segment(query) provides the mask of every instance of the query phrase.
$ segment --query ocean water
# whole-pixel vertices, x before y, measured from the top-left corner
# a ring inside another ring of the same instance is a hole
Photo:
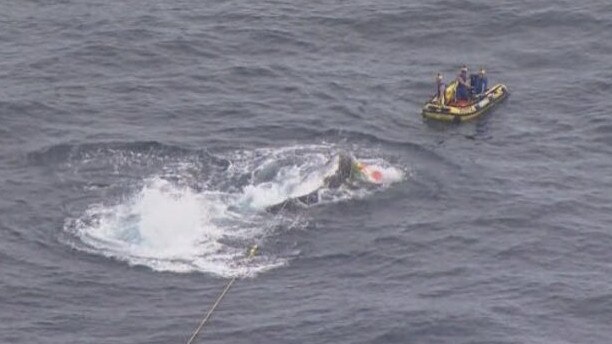
[[[185,343],[230,278],[238,279],[195,342],[211,343],[610,343],[612,336],[612,6],[609,1],[313,1],[196,1],[7,0],[0,3],[0,343]],[[505,83],[512,94],[504,103],[480,119],[460,125],[423,121],[419,110],[433,92],[436,72],[451,80],[461,65],[486,66],[490,83]],[[318,188],[336,154],[344,151],[384,173],[380,185],[364,183],[321,192],[319,204],[269,214],[264,208]],[[257,243],[258,256],[246,260],[247,249]]]

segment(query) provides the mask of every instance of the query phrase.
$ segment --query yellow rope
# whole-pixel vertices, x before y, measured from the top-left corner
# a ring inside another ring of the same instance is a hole
[[[195,339],[205,324],[209,319],[214,311],[225,295],[231,287],[237,278],[235,275],[228,283],[224,289],[203,319],[186,344],[191,344]],[[247,259],[253,258],[257,252],[258,246],[254,244],[249,250]]]

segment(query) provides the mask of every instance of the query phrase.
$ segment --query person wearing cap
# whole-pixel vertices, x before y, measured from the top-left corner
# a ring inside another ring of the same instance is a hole
[[[443,81],[443,76],[441,73],[437,73],[436,80],[436,96],[438,101],[440,105],[445,105],[445,92],[446,86],[444,82]]]
[[[470,82],[468,78],[468,69],[466,65],[463,65],[459,74],[457,77],[457,87],[455,95],[455,100],[460,101],[464,100],[465,101],[469,100],[470,96],[470,88],[471,90]]]

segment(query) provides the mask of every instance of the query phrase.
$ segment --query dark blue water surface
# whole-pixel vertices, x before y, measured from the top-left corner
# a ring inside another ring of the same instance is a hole
[[[239,277],[198,338],[201,343],[610,343],[612,335],[612,3],[605,1],[197,1],[5,0],[0,5],[0,343],[185,343],[229,279]],[[512,95],[491,113],[463,125],[424,122],[420,107],[433,94],[435,73],[441,71],[449,81],[464,62],[473,69],[486,65],[490,83],[506,83]],[[271,215],[262,209],[318,184],[326,161],[345,151],[385,172],[384,186],[363,185],[322,191],[320,204]],[[261,247],[257,256],[249,261],[244,254],[253,243]]]

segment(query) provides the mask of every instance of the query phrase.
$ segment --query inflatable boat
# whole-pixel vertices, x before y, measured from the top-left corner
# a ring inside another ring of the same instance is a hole
[[[462,101],[458,102],[454,101],[442,103],[435,95],[429,102],[424,105],[422,112],[424,118],[442,121],[455,122],[457,123],[470,120],[478,117],[492,108],[504,100],[509,94],[506,85],[498,84],[487,90],[484,94],[475,96],[469,101]],[[445,99],[454,99],[454,92],[457,86],[455,81],[448,86],[445,91]]]

